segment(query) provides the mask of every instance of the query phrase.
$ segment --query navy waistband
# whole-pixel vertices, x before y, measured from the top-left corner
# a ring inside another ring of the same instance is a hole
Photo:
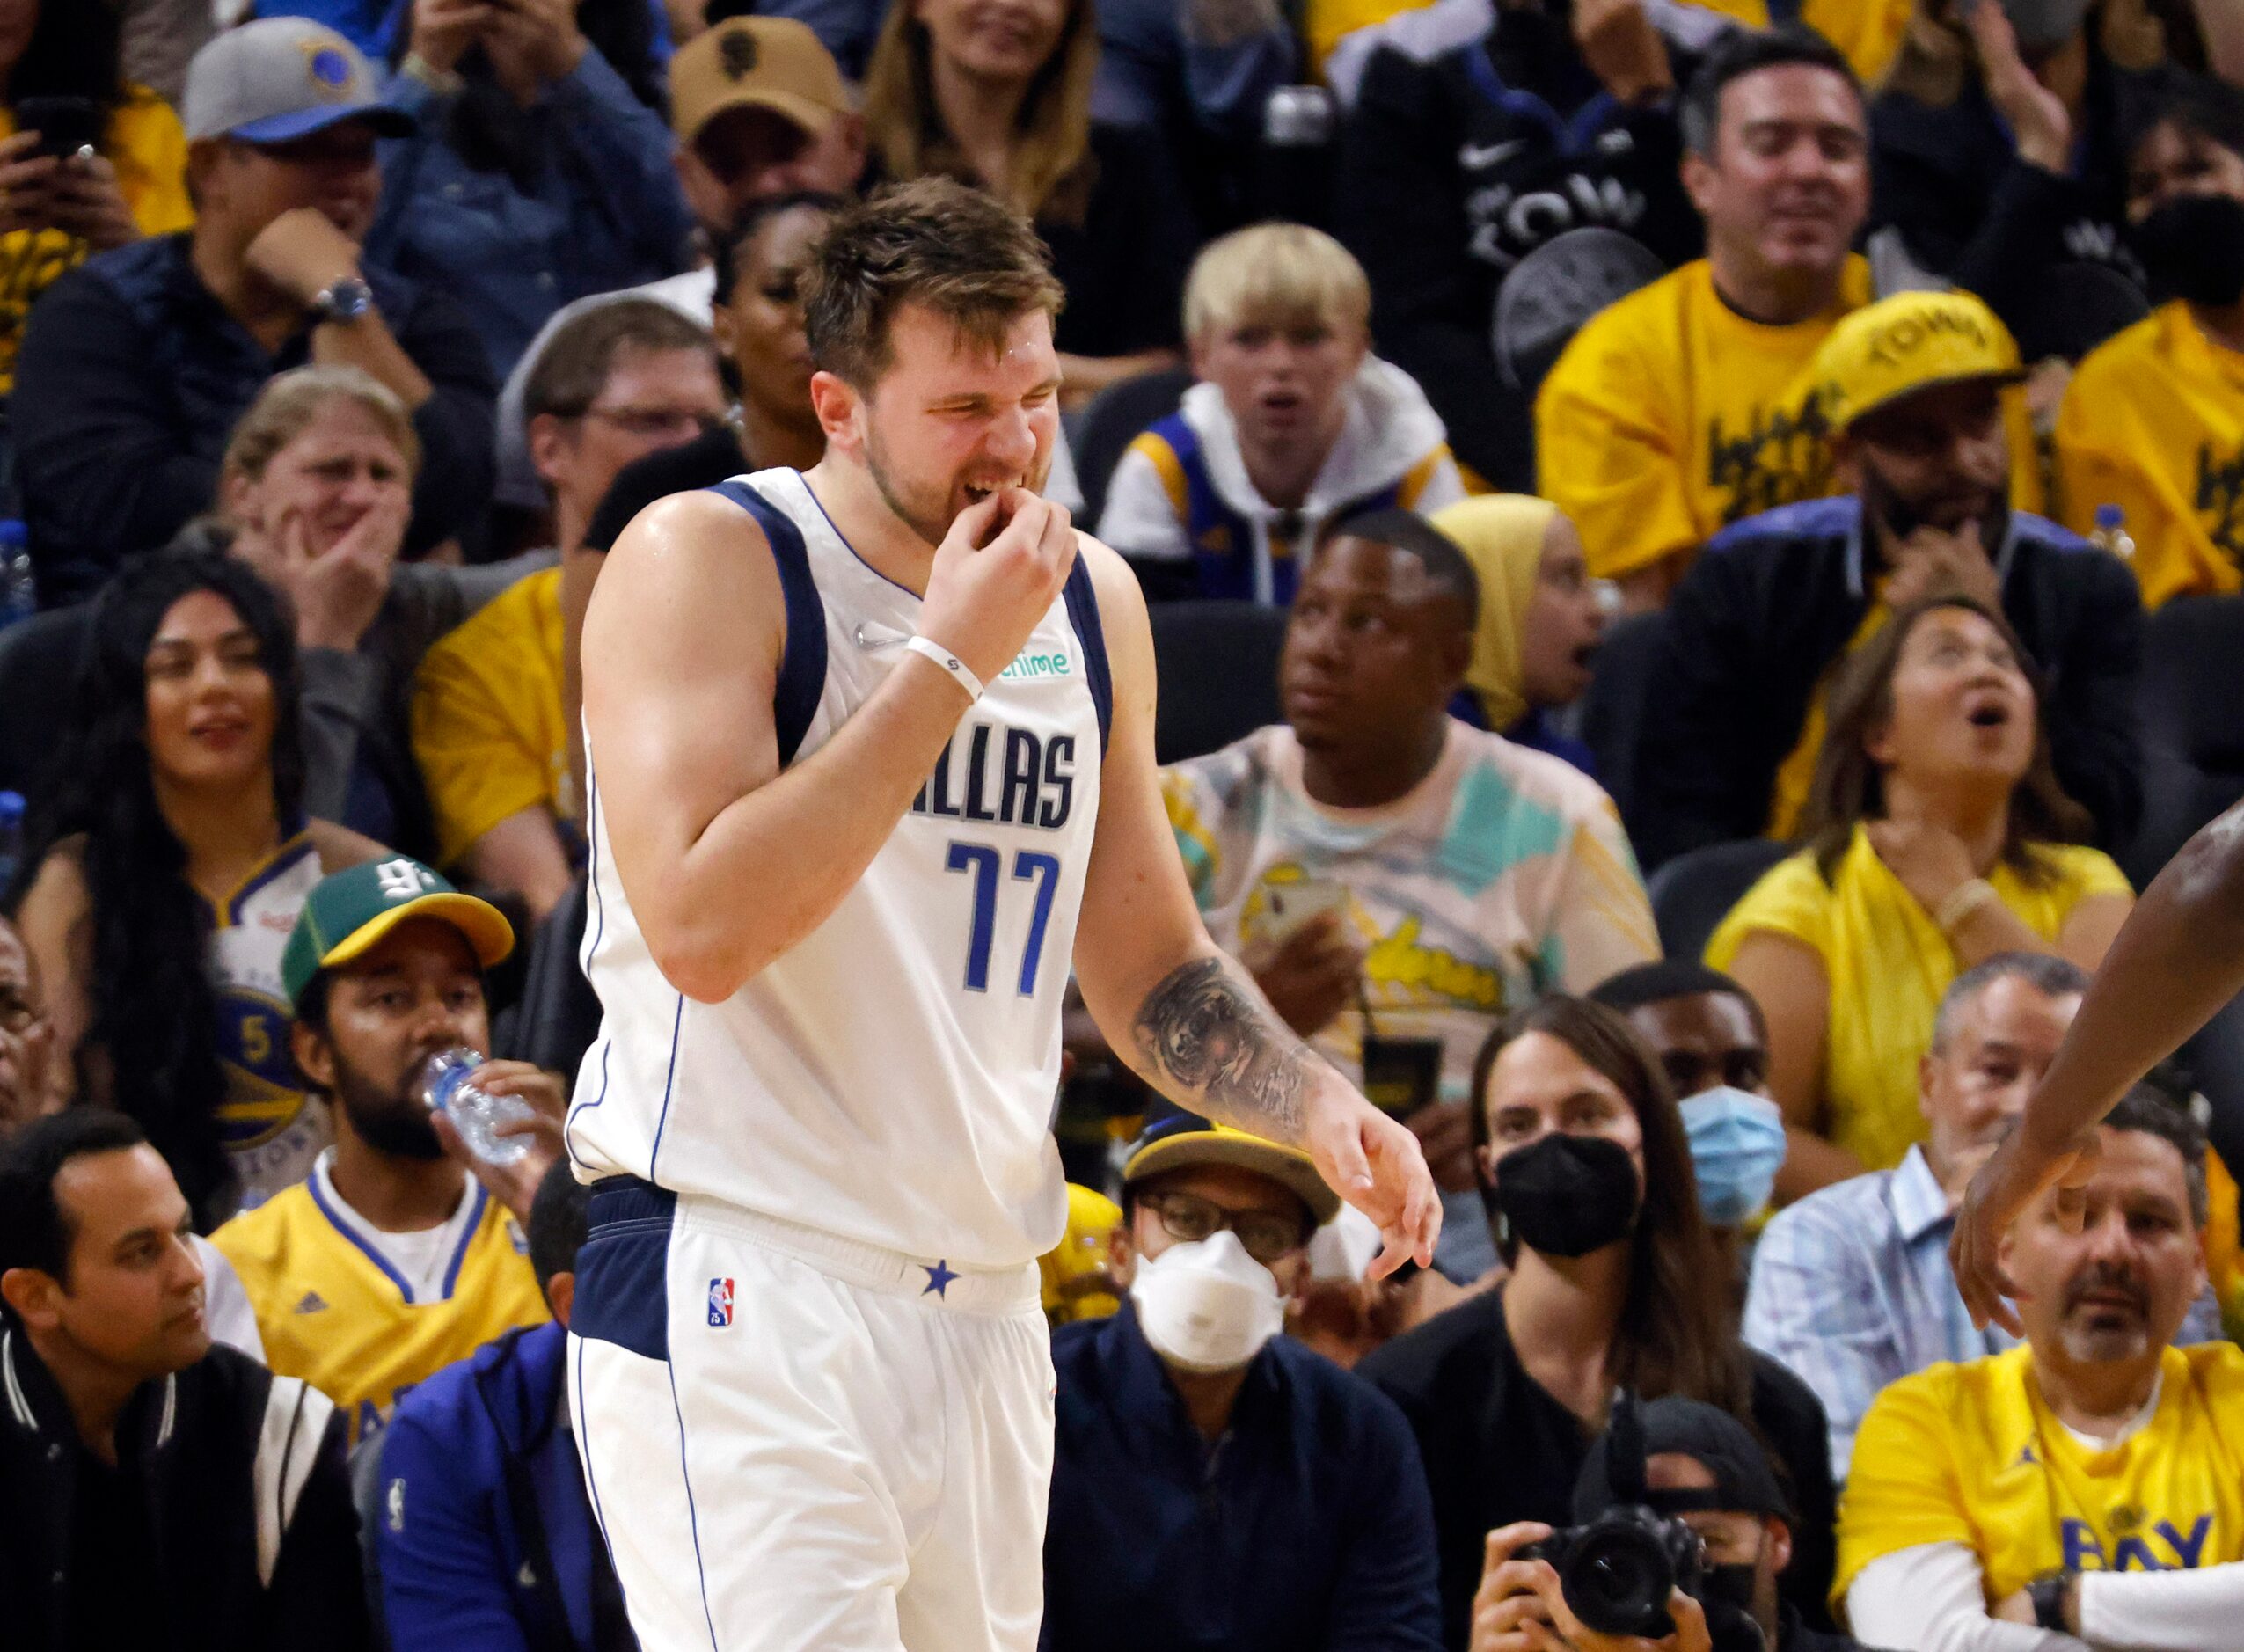
[[[602,1178],[592,1184],[588,1211],[588,1232],[620,1224],[651,1219],[668,1221],[675,1213],[677,1194],[633,1175],[617,1175]]]

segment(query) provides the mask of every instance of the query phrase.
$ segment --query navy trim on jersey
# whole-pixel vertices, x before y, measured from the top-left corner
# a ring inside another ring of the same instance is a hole
[[[392,1283],[407,1305],[415,1305],[415,1297],[412,1286],[382,1254],[369,1244],[333,1210],[321,1192],[317,1172],[303,1183],[315,1205],[336,1232],[368,1258],[380,1272]]]
[[[1085,681],[1093,701],[1099,727],[1102,758],[1108,742],[1112,717],[1112,682],[1095,591],[1085,558],[1078,552],[1067,579],[1064,593],[1066,610],[1084,651]]]
[[[451,1299],[463,1265],[479,1234],[489,1194],[479,1182],[475,1185],[475,1205],[444,1276],[441,1289],[441,1299],[448,1301]]]
[[[748,512],[764,531],[781,583],[786,617],[786,640],[773,696],[774,729],[782,768],[792,762],[808,732],[823,692],[827,669],[827,642],[823,605],[809,567],[806,545],[800,530],[789,516],[742,482],[727,480],[710,488]]]
[[[577,1259],[577,1294],[571,1315],[571,1335],[609,1342],[647,1358],[667,1362],[668,1297],[667,1262],[677,1195],[635,1176],[610,1176],[594,1183],[589,1203],[588,1236]]]

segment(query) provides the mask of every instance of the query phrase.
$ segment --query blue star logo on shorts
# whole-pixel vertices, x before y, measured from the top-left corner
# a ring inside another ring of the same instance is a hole
[[[947,1286],[960,1276],[954,1272],[948,1269],[946,1261],[940,1259],[933,1266],[921,1265],[928,1276],[928,1283],[921,1294],[934,1294],[945,1298]]]

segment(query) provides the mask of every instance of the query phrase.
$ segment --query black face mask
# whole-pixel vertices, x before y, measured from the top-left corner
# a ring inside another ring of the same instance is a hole
[[[2205,307],[2225,307],[2244,299],[2244,202],[2225,194],[2189,194],[2160,205],[2130,232],[2131,243],[2160,297],[2178,297]]]
[[[1507,1219],[1519,1243],[1544,1254],[1571,1258],[1587,1254],[1626,1237],[1635,1223],[1639,1197],[1636,1171],[1626,1150],[1606,1138],[1553,1133],[1530,1145],[1512,1151],[1497,1162],[1490,1202]]]
[[[1707,1616],[1709,1637],[1715,1652],[1775,1652],[1767,1645],[1754,1613],[1759,1569],[1753,1563],[1709,1566],[1703,1575],[1699,1594]]]

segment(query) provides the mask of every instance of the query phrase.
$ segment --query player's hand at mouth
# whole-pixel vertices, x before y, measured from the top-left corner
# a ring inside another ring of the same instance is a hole
[[[1370,1279],[1384,1278],[1409,1261],[1430,1267],[1442,1224],[1442,1203],[1417,1137],[1407,1126],[1380,1112],[1345,1084],[1320,1086],[1311,1097],[1303,1141],[1327,1184],[1379,1226],[1385,1247],[1367,1272]]]
[[[1077,541],[1069,511],[1022,487],[1011,486],[992,493],[960,513],[935,552],[921,615],[921,634],[954,654],[986,684],[1012,662],[1064,585],[1076,557]]]

